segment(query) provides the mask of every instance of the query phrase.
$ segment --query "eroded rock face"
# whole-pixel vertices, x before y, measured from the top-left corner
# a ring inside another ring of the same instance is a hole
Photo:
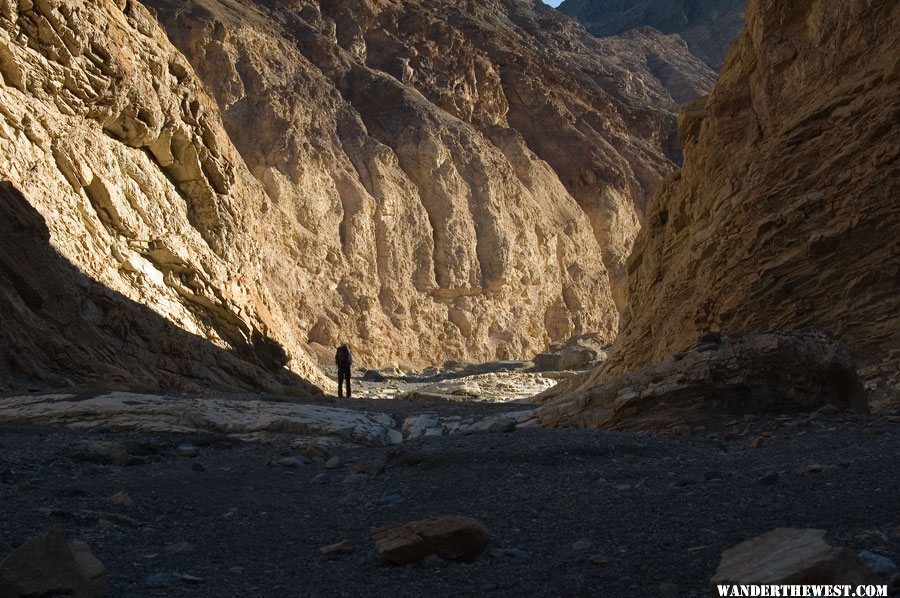
[[[579,19],[590,32],[602,36],[609,36],[643,26],[649,26],[668,34],[677,34],[687,42],[692,52],[717,71],[721,67],[727,50],[737,37],[744,26],[743,11],[746,0],[567,0],[559,6],[559,10]]]
[[[249,173],[222,128],[215,103],[206,96],[184,57],[174,48],[147,9],[134,2],[48,0],[35,3],[0,2],[0,179],[0,202],[4,216],[0,223],[0,334],[2,379],[65,385],[102,384],[106,386],[189,389],[210,384],[301,393],[315,392],[306,381],[325,382],[284,320],[284,315],[266,288],[260,248],[267,230],[279,221],[259,182]]]
[[[708,71],[680,43],[646,36],[597,40],[553,10],[520,0],[454,2],[302,1],[181,2],[146,0],[217,99],[228,132],[269,197],[297,222],[293,235],[269,242],[288,244],[292,258],[286,261],[278,250],[265,257],[279,302],[299,306],[296,327],[315,345],[331,346],[349,338],[356,354],[377,364],[395,361],[416,366],[456,359],[501,359],[532,354],[551,341],[594,330],[609,338],[618,325],[614,301],[622,302],[625,261],[655,180],[672,169],[670,115],[676,100],[695,96],[711,82]],[[661,81],[645,64],[650,53],[666,56],[672,72]]]
[[[900,103],[900,64],[895,46],[900,30],[900,5],[886,0],[835,2],[816,0],[788,3],[754,0],[747,5],[748,26],[731,51],[710,97],[691,103],[678,122],[686,156],[683,170],[660,186],[629,263],[630,307],[604,373],[611,377],[657,362],[691,345],[701,330],[818,330],[831,332],[848,346],[858,364],[878,363],[880,372],[897,371],[883,360],[897,359],[900,342],[900,212],[896,209],[900,188],[900,146],[896,141],[896,118]]]
[[[188,390],[210,385],[304,393],[327,383],[306,355],[348,341],[363,360],[421,365],[452,359],[494,359],[533,354],[549,342],[592,330],[610,339],[617,327],[616,303],[623,304],[624,262],[656,180],[673,169],[674,101],[704,90],[709,82],[683,45],[650,36],[597,40],[555,12],[520,0],[457,2],[294,1],[180,2],[148,0],[185,56],[173,47],[149,10],[133,0],[44,0],[39,3],[0,1],[0,175],[6,220],[0,262],[4,380]],[[668,56],[666,73],[649,68],[649,54]]]
[[[548,392],[547,402],[537,413],[541,425],[555,427],[603,428],[638,431],[683,432],[696,425],[741,414],[756,414],[772,411],[799,410],[812,411],[827,404],[864,411],[867,404],[862,384],[845,347],[840,343],[820,334],[783,334],[771,333],[730,339],[702,340],[691,350],[679,353],[667,360],[611,379],[588,382],[576,390],[560,396],[552,390]]]

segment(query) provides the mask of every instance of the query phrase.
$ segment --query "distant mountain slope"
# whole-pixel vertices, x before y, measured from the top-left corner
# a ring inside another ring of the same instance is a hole
[[[744,25],[743,9],[745,0],[566,0],[559,6],[559,10],[580,20],[591,33],[600,36],[610,36],[642,26],[650,26],[668,34],[678,34],[687,42],[692,52],[717,72],[722,65],[725,53],[737,37]]]

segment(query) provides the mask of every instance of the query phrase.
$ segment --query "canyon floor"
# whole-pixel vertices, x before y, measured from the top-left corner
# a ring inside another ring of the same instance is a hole
[[[900,559],[899,478],[893,455],[900,454],[900,419],[895,415],[860,416],[842,412],[776,415],[736,420],[685,436],[660,436],[602,431],[521,429],[420,438],[386,446],[337,445],[320,459],[291,461],[300,451],[283,437],[261,443],[208,433],[176,434],[0,423],[0,556],[50,525],[65,526],[70,539],[84,539],[107,568],[112,596],[658,596],[661,584],[678,584],[678,596],[702,596],[725,548],[776,527],[825,528],[832,543]],[[493,536],[488,550],[474,563],[431,562],[401,567],[382,564],[370,537],[370,528],[446,514],[464,515],[483,521]],[[428,400],[322,398],[301,401],[389,415],[396,421],[425,412],[440,418],[482,418],[532,408],[528,405]],[[128,447],[132,464],[123,467],[72,460],[71,446],[81,440],[117,441]],[[352,553],[324,557],[318,548],[345,540],[354,544]],[[357,386],[374,397],[392,383]],[[227,399],[268,402],[276,398],[233,394]],[[177,447],[187,443],[197,449],[187,457]]]

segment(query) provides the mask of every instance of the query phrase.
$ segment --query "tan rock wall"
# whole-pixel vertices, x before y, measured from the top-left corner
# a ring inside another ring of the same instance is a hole
[[[836,2],[817,0],[790,3],[756,0],[748,2],[747,28],[726,58],[724,69],[708,99],[695,102],[681,116],[679,126],[685,149],[685,167],[659,188],[629,263],[630,306],[610,361],[601,374],[614,375],[662,360],[691,345],[701,330],[825,330],[844,341],[860,364],[897,356],[900,340],[900,150],[897,140],[897,117],[900,112],[900,61],[896,44],[900,33],[900,4],[884,0]]]

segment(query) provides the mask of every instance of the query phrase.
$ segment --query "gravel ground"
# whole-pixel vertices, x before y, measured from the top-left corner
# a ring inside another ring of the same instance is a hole
[[[111,596],[303,596],[658,596],[660,582],[678,583],[681,596],[702,596],[724,548],[776,527],[813,527],[826,529],[834,543],[871,550],[900,562],[900,424],[890,418],[817,417],[796,416],[741,422],[691,436],[668,437],[594,431],[525,429],[505,434],[484,434],[427,439],[391,448],[355,448],[338,452],[344,465],[333,470],[318,461],[289,470],[266,462],[296,453],[286,446],[240,443],[221,438],[148,435],[0,426],[0,555],[52,524],[64,525],[72,539],[86,540],[110,573]],[[393,567],[380,563],[368,534],[370,527],[455,513],[482,520],[494,536],[488,552],[472,564]],[[76,463],[68,457],[70,443],[85,438],[122,441],[146,463],[124,467]],[[361,407],[401,415],[426,411],[422,404],[376,400],[357,403]],[[511,406],[437,404],[425,406],[441,415],[491,413]],[[334,558],[319,557],[317,548],[344,540],[353,541],[355,552]],[[144,525],[112,524],[97,517],[97,510],[124,515]],[[198,458],[178,457],[174,447],[187,440],[201,447]],[[203,579],[169,582],[154,588],[157,574],[175,572]],[[114,506],[108,498],[123,490],[134,500],[131,506]],[[766,437],[760,448],[751,448],[753,438]],[[360,470],[371,474],[345,479]],[[591,545],[572,547],[583,539]]]

